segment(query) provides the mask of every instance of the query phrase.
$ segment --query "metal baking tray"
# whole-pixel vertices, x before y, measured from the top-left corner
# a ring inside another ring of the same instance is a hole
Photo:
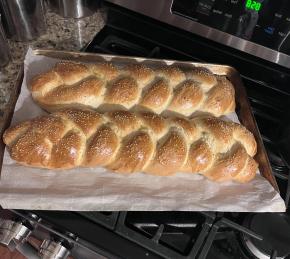
[[[241,123],[244,126],[253,133],[257,142],[257,153],[254,158],[259,164],[259,169],[263,177],[267,179],[274,188],[279,192],[279,189],[271,168],[260,133],[251,109],[243,83],[237,70],[232,67],[225,65],[220,65],[203,63],[178,61],[174,60],[170,60],[134,57],[130,56],[126,56],[108,55],[88,53],[78,52],[60,51],[41,49],[35,49],[33,54],[45,56],[62,60],[70,60],[80,62],[101,62],[107,60],[118,64],[135,63],[141,63],[154,66],[166,65],[173,64],[187,69],[196,66],[206,67],[211,70],[214,74],[226,76],[231,82],[235,88],[236,112]],[[1,128],[1,120],[0,123],[0,137],[4,131],[10,124],[16,102],[19,95],[23,77],[23,68],[22,66],[17,79],[15,89],[11,96],[10,101],[5,112]],[[2,163],[5,146],[1,137],[0,145],[0,168],[2,167]]]

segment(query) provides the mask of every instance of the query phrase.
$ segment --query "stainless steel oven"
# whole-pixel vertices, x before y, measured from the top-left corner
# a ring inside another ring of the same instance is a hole
[[[232,65],[240,72],[260,131],[282,196],[288,204],[290,193],[289,182],[289,169],[280,153],[280,133],[285,126],[285,119],[289,118],[290,84],[290,25],[290,1],[280,0],[148,0],[144,1],[111,0],[103,2],[109,15],[105,26],[84,50],[90,52],[208,62]],[[73,258],[184,258],[223,258],[290,258],[290,212],[276,214],[264,213],[162,212],[85,212],[25,211],[2,211],[0,229],[0,242],[8,247],[43,258],[65,258],[69,255]],[[34,237],[41,245],[37,246],[31,241]]]

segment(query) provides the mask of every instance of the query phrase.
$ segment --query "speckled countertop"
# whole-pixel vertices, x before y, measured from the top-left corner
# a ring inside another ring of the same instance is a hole
[[[45,34],[35,40],[28,42],[19,42],[9,41],[9,45],[11,53],[11,60],[7,66],[1,69],[0,74],[0,120],[3,115],[16,81],[17,75],[25,56],[27,50],[29,46],[33,48],[44,48],[60,50],[79,50],[89,42],[90,42],[98,31],[103,27],[105,18],[105,12],[102,10],[98,10],[94,15],[79,19],[65,19],[56,14],[49,12],[47,12],[46,16],[47,30]]]

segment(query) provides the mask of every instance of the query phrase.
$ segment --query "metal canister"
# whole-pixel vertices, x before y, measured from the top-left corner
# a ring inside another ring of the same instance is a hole
[[[48,0],[48,4],[51,10],[66,18],[80,18],[92,15],[98,9],[100,0]]]
[[[46,31],[45,17],[43,0],[0,0],[1,10],[4,17],[7,28],[5,28],[10,38],[17,41],[27,41],[32,40],[38,37]]]
[[[1,14],[0,17],[0,67],[6,66],[10,59],[10,55],[9,46],[7,42],[7,40],[2,26],[1,19]]]

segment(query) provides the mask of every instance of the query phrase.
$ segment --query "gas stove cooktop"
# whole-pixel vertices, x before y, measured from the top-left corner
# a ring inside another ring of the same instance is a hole
[[[31,258],[67,258],[68,254],[74,259],[107,258],[207,258],[211,259],[290,258],[290,213],[234,213],[192,212],[68,212],[46,211],[18,211],[3,212],[0,227],[0,242],[25,254],[29,251]],[[89,52],[195,61],[229,64],[235,67],[241,73],[267,152],[283,198],[288,204],[290,191],[288,186],[289,170],[280,155],[277,144],[278,134],[277,130],[283,123],[283,116],[287,112],[290,93],[289,85],[290,79],[290,74],[288,70],[268,62],[208,40],[174,28],[143,16],[137,15],[121,8],[110,6],[107,24],[84,50]],[[32,246],[30,240],[31,236],[43,243],[38,247]],[[8,231],[9,235],[2,235]]]
[[[12,250],[16,249],[29,258],[53,258],[62,259],[68,257],[76,259],[132,258],[173,258],[188,259],[195,258],[224,259],[228,258],[235,259],[268,258],[290,258],[290,215],[281,213],[221,213],[199,212],[71,212],[37,211],[33,212],[19,211],[2,211],[0,225],[0,244],[7,246]]]

